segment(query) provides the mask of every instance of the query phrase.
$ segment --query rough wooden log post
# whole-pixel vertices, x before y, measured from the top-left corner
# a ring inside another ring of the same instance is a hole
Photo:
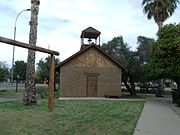
[[[53,101],[54,87],[54,79],[55,65],[55,57],[52,53],[51,55],[51,61],[50,65],[49,78],[48,93],[48,111],[51,112],[53,111]]]

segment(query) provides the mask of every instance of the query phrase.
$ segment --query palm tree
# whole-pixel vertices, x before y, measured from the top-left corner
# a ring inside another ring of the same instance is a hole
[[[163,23],[166,19],[172,15],[177,7],[177,3],[179,3],[179,0],[143,0],[142,4],[144,11],[145,14],[147,14],[147,18],[150,19],[153,17],[155,22],[156,22],[159,28],[161,28],[163,24]]]
[[[163,23],[168,17],[172,16],[172,15],[177,7],[177,5],[179,2],[179,0],[143,0],[142,4],[144,11],[145,14],[147,14],[147,18],[150,19],[153,17],[155,22],[158,25],[159,29],[162,27]],[[159,89],[156,94],[156,96],[162,96],[163,94],[164,89],[163,85],[164,83],[164,79],[161,79],[159,83]]]
[[[27,68],[26,73],[26,80],[25,85],[26,91],[25,91],[23,100],[24,104],[29,105],[36,104],[37,102],[35,87],[35,51],[31,50],[28,50]],[[29,23],[30,27],[29,40],[29,44],[34,45],[36,45],[37,37],[37,33],[38,17],[39,7],[40,1],[38,0],[31,0],[31,19]]]

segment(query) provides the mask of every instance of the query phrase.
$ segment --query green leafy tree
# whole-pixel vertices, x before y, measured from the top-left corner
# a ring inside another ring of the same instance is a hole
[[[6,62],[1,62],[0,60],[0,81],[7,81],[7,80],[9,76],[9,70],[7,65]]]
[[[26,75],[27,63],[22,60],[20,61],[16,61],[14,67],[14,76],[15,78],[13,79],[17,79],[17,76],[19,76],[19,80],[24,81],[25,81],[26,77]]]
[[[37,66],[36,71],[37,69],[36,74],[36,82],[39,83],[43,83],[43,82],[45,78],[48,79],[49,69],[49,65],[47,64],[50,64],[46,62],[48,61],[43,61],[43,59],[40,59],[38,63],[37,62]]]
[[[154,18],[154,20],[157,24],[159,28],[162,27],[163,23],[166,19],[172,15],[177,7],[177,3],[179,3],[179,0],[143,0],[142,2],[143,10],[144,8],[144,13],[147,14],[147,18],[149,19]]]
[[[152,50],[153,45],[155,44],[155,40],[151,38],[149,38],[142,36],[138,36],[137,39],[137,45],[138,43],[137,51],[139,58],[141,64],[145,64],[149,62],[149,59],[150,53]]]
[[[37,63],[36,78],[37,83],[43,83],[46,77],[47,81],[49,78],[49,73],[50,65],[51,57],[49,56],[45,58],[45,61],[42,60],[44,59],[40,59],[38,63]],[[60,62],[60,61],[57,57],[55,60],[55,66],[57,66]],[[58,75],[59,74],[55,73],[55,83],[58,83]]]
[[[149,81],[153,78],[149,78],[148,76],[148,72],[147,74],[145,71],[146,66],[149,61],[150,57],[150,54],[152,50],[153,45],[155,44],[155,40],[151,38],[149,38],[142,36],[138,36],[137,39],[137,45],[138,43],[137,52],[138,62],[139,66],[139,70],[138,70],[135,72],[139,71],[138,74],[137,79],[138,77],[138,82],[145,84],[149,84]]]
[[[125,65],[128,70],[128,72],[123,72],[122,81],[124,82],[125,86],[130,93],[131,96],[135,96],[136,94],[135,88],[135,84],[134,82],[136,78],[135,77],[136,70],[138,65],[136,61],[137,60],[136,53],[132,52],[128,46],[128,44],[126,43],[124,43],[123,38],[122,36],[118,36],[120,37],[115,37],[110,41],[106,43],[102,44],[102,49],[107,53],[113,57],[121,63]],[[128,84],[130,83],[130,85]],[[129,83],[128,82],[129,80]]]
[[[149,64],[147,66],[147,70],[149,74],[149,75],[153,76],[157,78],[169,78],[173,80],[177,84],[178,88],[179,91],[180,89],[180,24],[176,25],[177,24],[170,24],[163,26],[158,32],[158,39],[154,47],[151,55]]]

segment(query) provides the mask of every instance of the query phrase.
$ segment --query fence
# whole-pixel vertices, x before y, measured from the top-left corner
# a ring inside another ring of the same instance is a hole
[[[13,84],[9,83],[0,83],[0,91],[6,90],[9,91],[15,91],[16,89],[16,84],[17,83],[11,83]],[[17,89],[20,90],[25,90],[25,84],[23,83],[18,83],[18,88]]]

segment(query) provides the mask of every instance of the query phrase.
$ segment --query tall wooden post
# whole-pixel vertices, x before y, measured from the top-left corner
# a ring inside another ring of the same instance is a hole
[[[49,78],[48,93],[48,111],[51,112],[53,111],[53,101],[54,87],[54,80],[55,66],[55,57],[52,53],[51,55],[51,61],[50,65]]]

